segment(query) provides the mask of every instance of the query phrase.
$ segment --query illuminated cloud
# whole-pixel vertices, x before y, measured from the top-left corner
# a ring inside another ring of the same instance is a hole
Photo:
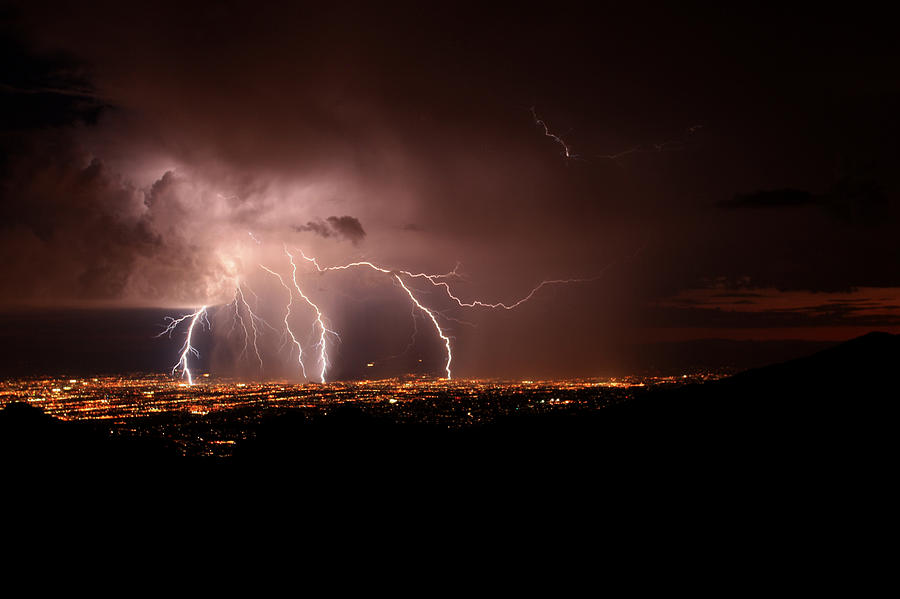
[[[789,27],[793,35],[773,34],[769,15],[744,19],[722,15],[704,26],[675,13],[615,15],[599,21],[581,9],[512,21],[502,8],[431,7],[427,12],[376,5],[177,4],[164,0],[152,3],[17,3],[10,22],[0,76],[0,305],[148,305],[176,309],[231,302],[236,279],[267,279],[280,303],[285,293],[259,263],[287,276],[282,246],[308,250],[328,266],[361,258],[416,272],[444,272],[462,262],[459,298],[510,303],[545,279],[592,278],[609,263],[616,264],[585,298],[554,287],[540,300],[568,302],[564,311],[542,303],[457,331],[460,371],[527,364],[553,372],[588,370],[616,353],[607,347],[641,322],[642,307],[720,277],[759,288],[823,291],[900,286],[896,156],[893,106],[877,98],[893,98],[892,58],[838,34],[826,36],[840,63],[816,54],[828,27]],[[340,330],[377,340],[397,334],[405,347],[409,312],[397,288],[338,276],[313,278],[310,293],[330,295],[324,313],[349,323]],[[363,343],[345,343],[343,360],[366,364],[375,353]],[[369,317],[373,297],[400,310],[403,322]],[[847,26],[844,12],[819,19],[839,31]],[[867,19],[865,39],[878,40],[880,23]],[[627,160],[598,159],[597,154],[627,152]],[[570,146],[586,159],[560,159]],[[441,294],[424,287],[426,304]],[[761,33],[773,44],[758,52]],[[840,98],[840,109],[821,98]]]

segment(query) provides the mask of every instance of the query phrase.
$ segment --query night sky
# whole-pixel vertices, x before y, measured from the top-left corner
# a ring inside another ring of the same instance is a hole
[[[588,376],[620,372],[663,359],[653,346],[723,340],[835,342],[873,330],[900,332],[900,207],[898,203],[898,52],[894,22],[872,5],[829,11],[823,5],[730,7],[555,3],[490,8],[478,3],[195,3],[26,3],[3,3],[0,31],[0,299],[4,370],[168,369],[184,336],[155,340],[165,317],[231,302],[237,280],[253,289],[256,310],[278,330],[288,293],[259,264],[290,276],[284,245],[313,255],[325,266],[361,260],[415,272],[446,273],[459,264],[452,288],[464,301],[516,302],[545,279],[587,279],[577,283],[547,286],[515,311],[454,308],[440,289],[419,281],[413,289],[451,334],[458,376]],[[313,273],[305,265],[298,278],[342,337],[332,348],[334,377],[441,372],[442,347],[433,327],[388,276],[374,272]],[[222,307],[200,342],[205,368],[246,376],[296,376],[279,330],[264,333],[264,371],[239,355],[241,342]],[[305,337],[312,324],[308,314],[297,321]]]

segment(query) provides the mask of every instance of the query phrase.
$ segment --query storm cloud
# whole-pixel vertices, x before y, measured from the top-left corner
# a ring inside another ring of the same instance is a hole
[[[605,271],[603,282],[574,290],[542,289],[540,303],[514,313],[471,315],[480,325],[453,331],[463,369],[496,366],[506,350],[551,372],[588,369],[642,324],[646,306],[689,289],[714,287],[749,294],[756,288],[820,291],[900,286],[895,101],[900,95],[896,80],[883,76],[895,63],[890,25],[867,17],[852,25],[866,35],[849,36],[847,11],[821,14],[816,27],[807,27],[803,15],[772,17],[765,9],[709,15],[702,23],[672,7],[649,11],[609,6],[600,20],[588,5],[535,13],[467,3],[448,5],[345,3],[301,6],[240,2],[13,3],[2,37],[7,56],[1,79],[0,305],[136,304],[175,308],[227,302],[238,280],[285,295],[260,266],[287,273],[285,248],[302,248],[328,265],[364,258],[395,268],[445,273],[459,261],[467,277],[454,283],[465,300],[514,301],[546,278],[591,278]],[[361,309],[373,287],[406,317],[405,298],[380,277],[359,290],[353,281],[322,276],[315,291],[334,296],[333,314]],[[578,157],[570,160],[549,133],[562,138]],[[627,151],[660,146],[679,151]],[[532,106],[547,128],[535,126]]]
[[[324,238],[335,237],[351,241],[355,245],[364,239],[366,234],[359,220],[351,216],[330,216],[324,221],[320,220],[310,221],[305,225],[295,226],[294,229],[299,232],[311,232]]]

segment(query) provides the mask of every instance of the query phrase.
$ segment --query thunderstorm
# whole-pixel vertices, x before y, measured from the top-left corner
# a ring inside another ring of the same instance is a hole
[[[343,264],[322,267],[316,258],[308,255],[302,250],[297,250],[304,261],[312,266],[319,274],[354,269],[366,269],[386,276],[400,288],[409,301],[414,311],[418,311],[431,322],[445,352],[444,379],[452,380],[452,338],[438,320],[437,312],[423,304],[408,283],[417,280],[424,280],[434,287],[443,289],[448,299],[460,308],[478,308],[512,310],[530,300],[543,288],[549,286],[593,282],[601,277],[544,280],[515,302],[487,302],[477,299],[465,301],[455,294],[447,280],[459,277],[459,264],[450,272],[433,274],[386,268],[369,261],[356,261]],[[298,278],[298,266],[294,255],[285,244],[283,250],[290,267],[290,286],[282,274],[266,265],[260,264],[261,269],[276,278],[287,295],[280,333],[285,340],[281,347],[289,346],[291,355],[296,350],[298,373],[305,379],[309,380],[307,365],[304,359],[305,352],[300,337],[291,324],[296,298],[314,311],[313,324],[315,342],[307,351],[314,353],[316,379],[323,384],[328,382],[329,358],[328,350],[329,338],[340,340],[340,335],[329,326],[322,310],[303,289]],[[274,331],[274,327],[257,315],[245,297],[244,288],[253,293],[245,283],[239,281],[235,286],[233,301],[229,305],[233,312],[232,331],[236,328],[242,332],[243,348],[240,355],[247,358],[251,346],[261,373],[265,367],[258,342],[262,325]],[[186,323],[186,339],[172,373],[185,379],[190,386],[194,383],[189,364],[189,357],[199,357],[198,351],[191,345],[195,324],[204,317],[208,329],[207,307],[203,306],[196,311],[178,318],[168,317],[166,329],[159,335],[171,335],[181,324]],[[446,317],[457,322],[465,322],[451,317]],[[258,307],[259,297],[253,294]]]

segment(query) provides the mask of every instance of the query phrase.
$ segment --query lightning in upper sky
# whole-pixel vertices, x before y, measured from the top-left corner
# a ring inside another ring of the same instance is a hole
[[[630,148],[613,154],[609,154],[597,155],[598,158],[603,158],[615,161],[616,160],[625,156],[638,152],[642,150],[643,146],[639,145]]]
[[[555,279],[542,281],[524,296],[512,303],[496,302],[491,303],[478,300],[466,302],[454,294],[449,284],[444,279],[460,276],[458,272],[458,263],[451,272],[440,274],[416,273],[404,270],[389,269],[367,261],[358,261],[336,266],[322,267],[314,257],[307,256],[303,251],[299,250],[302,257],[309,262],[321,273],[332,271],[345,270],[357,267],[365,267],[391,276],[396,279],[418,309],[424,312],[432,321],[447,349],[447,361],[445,369],[447,373],[447,379],[451,378],[450,366],[452,359],[450,339],[444,332],[437,320],[435,311],[429,309],[422,305],[403,281],[400,275],[413,279],[425,279],[435,286],[443,287],[450,299],[460,307],[467,308],[479,307],[493,309],[501,309],[511,310],[532,299],[542,288],[551,285],[582,283],[595,281],[599,279],[600,275],[589,278]],[[601,269],[602,274],[611,264]]]
[[[645,144],[639,144],[625,150],[612,154],[606,154],[596,155],[597,158],[602,158],[615,161],[625,156],[636,153],[651,152],[662,152],[668,149],[677,149],[683,147],[687,144],[689,138],[695,134],[699,129],[703,128],[703,124],[696,124],[686,128],[684,135],[679,138]]]
[[[549,285],[554,285],[578,283],[597,281],[601,277],[546,280],[542,281],[526,295],[520,299],[510,304],[502,302],[487,303],[480,300],[474,300],[470,302],[465,302],[455,295],[453,293],[448,283],[434,280],[433,276],[421,275],[409,275],[415,277],[423,277],[430,281],[434,286],[439,286],[444,288],[449,298],[461,307],[469,308],[474,307],[492,308],[493,309],[499,308],[511,310],[528,301],[542,288]]]
[[[578,158],[578,155],[574,154],[568,144],[561,138],[552,132],[546,122],[537,116],[536,109],[533,105],[530,110],[534,120],[534,123],[542,127],[546,136],[551,138],[563,148],[566,159],[574,159]]]
[[[695,134],[699,129],[703,128],[702,123],[686,127],[683,137],[644,144],[638,144],[624,150],[609,154],[599,154],[594,157],[615,161],[628,155],[645,152],[661,152],[670,148],[676,149],[684,146],[689,138]],[[536,109],[533,105],[530,109],[535,124],[543,128],[544,134],[552,139],[563,148],[565,157],[569,159],[581,159],[582,156],[574,153],[569,145],[558,135],[552,132],[546,122],[538,116]]]

